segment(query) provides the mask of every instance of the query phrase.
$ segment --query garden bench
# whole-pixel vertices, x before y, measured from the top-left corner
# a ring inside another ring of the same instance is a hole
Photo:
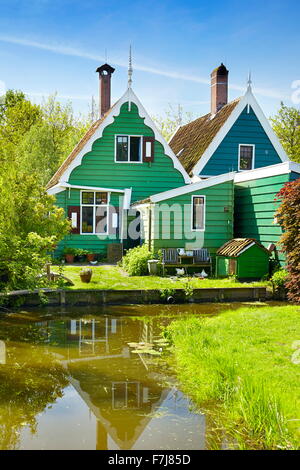
[[[162,249],[162,260],[163,276],[165,275],[165,271],[167,267],[178,268],[185,268],[186,272],[188,267],[194,267],[211,268],[212,264],[211,257],[209,253],[208,249],[204,248],[195,250],[189,250],[194,253],[191,255],[180,255],[177,249],[173,248],[168,248],[166,249]]]

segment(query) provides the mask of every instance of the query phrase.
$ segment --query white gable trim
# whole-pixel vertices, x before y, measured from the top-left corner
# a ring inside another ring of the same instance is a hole
[[[252,170],[236,173],[234,178],[234,182],[237,183],[269,177],[295,172],[300,174],[300,164],[290,161],[282,163]]]
[[[119,189],[114,189],[103,187],[86,186],[78,185],[72,185],[68,183],[64,182],[65,183],[62,182],[52,187],[47,190],[47,194],[54,195],[65,190],[66,189],[75,189],[86,190],[97,191],[106,192],[120,193],[122,194],[127,192],[125,191],[130,191],[130,195],[131,193],[131,189],[127,189],[123,190]]]
[[[245,95],[241,99],[215,137],[193,169],[193,175],[199,175],[211,157],[217,149],[246,106],[251,106],[253,110],[274,147],[282,162],[288,161],[288,158],[280,142],[254,96],[249,86]]]
[[[164,138],[163,138],[150,117],[131,88],[128,88],[122,97],[114,105],[107,116],[99,126],[95,132],[85,144],[84,146],[75,158],[64,172],[60,178],[60,182],[68,181],[72,171],[81,164],[83,156],[90,151],[91,151],[93,143],[98,139],[102,137],[104,129],[110,124],[114,123],[114,118],[119,115],[121,106],[126,102],[133,103],[138,107],[140,116],[144,119],[145,124],[153,130],[155,136],[155,140],[159,141],[163,146],[165,154],[170,157],[173,162],[174,167],[183,175],[185,183],[190,183],[190,178],[182,165]]]
[[[174,189],[160,193],[150,196],[150,200],[154,203],[162,201],[168,199],[200,190],[226,182],[234,179],[235,172],[228,173],[209,178],[204,180]]]

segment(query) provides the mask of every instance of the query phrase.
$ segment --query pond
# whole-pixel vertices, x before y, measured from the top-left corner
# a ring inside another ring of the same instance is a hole
[[[176,382],[176,375],[166,360],[168,345],[160,344],[161,328],[179,316],[216,314],[229,307],[223,304],[204,305],[140,306],[117,306],[90,308],[43,309],[11,313],[0,317],[0,449],[134,449],[189,450],[206,448],[206,417],[196,410],[188,396],[184,395]],[[149,347],[161,353],[157,355],[141,352],[128,343],[151,343]],[[233,309],[240,305],[234,304]]]

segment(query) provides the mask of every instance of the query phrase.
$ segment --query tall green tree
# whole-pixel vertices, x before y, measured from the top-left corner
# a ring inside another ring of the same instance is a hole
[[[51,95],[41,106],[41,117],[30,129],[24,137],[20,150],[22,155],[22,159],[21,166],[27,171],[35,173],[40,182],[45,185],[56,171],[81,138],[88,128],[88,121],[81,117],[75,117],[71,103],[63,105],[56,99],[56,95]]]
[[[65,216],[64,211],[55,206],[53,197],[47,194],[37,173],[32,171],[24,165],[24,153],[22,149],[22,143],[27,136],[42,117],[40,107],[30,103],[21,92],[15,92],[9,91],[4,101],[4,105],[1,109],[0,130],[0,289],[34,288],[44,285],[44,279],[41,275],[45,264],[49,259],[49,255],[59,241],[69,230],[70,225]]]
[[[279,139],[288,156],[291,160],[296,162],[300,162],[300,110],[294,107],[289,107],[285,105],[281,101],[281,106],[278,112],[271,120],[273,128]]]

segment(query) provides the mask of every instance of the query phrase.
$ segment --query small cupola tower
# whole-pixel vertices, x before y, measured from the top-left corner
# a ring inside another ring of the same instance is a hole
[[[228,76],[229,72],[226,68],[222,62],[221,65],[212,71],[211,76],[211,115],[214,116],[223,106],[227,104],[228,100]]]
[[[100,118],[110,109],[111,105],[111,76],[115,70],[114,68],[106,63],[101,66],[97,68],[96,72],[100,73],[99,74],[99,108]]]

